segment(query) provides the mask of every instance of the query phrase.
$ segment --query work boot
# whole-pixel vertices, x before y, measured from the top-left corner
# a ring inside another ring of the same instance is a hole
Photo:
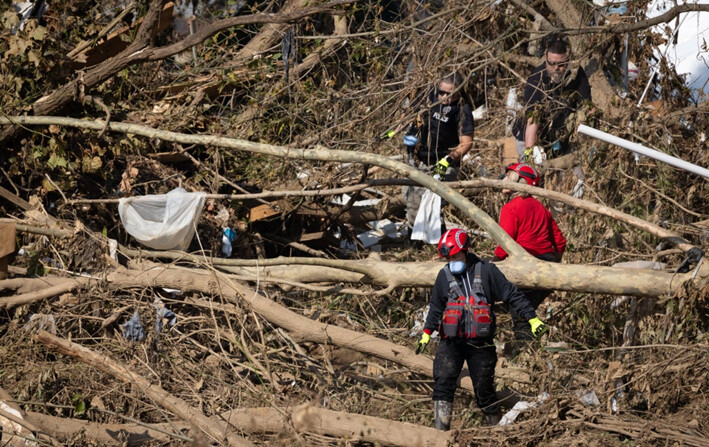
[[[485,423],[490,426],[497,426],[501,419],[501,415],[499,411],[497,413],[491,414],[485,414]]]
[[[452,402],[448,402],[440,400],[436,400],[438,401],[434,401],[434,408],[435,428],[438,430],[442,430],[446,431],[450,429],[450,424],[452,413]]]

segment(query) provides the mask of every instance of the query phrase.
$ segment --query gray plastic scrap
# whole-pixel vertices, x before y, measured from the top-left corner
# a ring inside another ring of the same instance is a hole
[[[145,339],[146,334],[141,322],[140,317],[138,311],[135,311],[134,315],[125,323],[122,325],[123,329],[123,337],[132,342],[141,341]]]
[[[156,333],[158,334],[162,331],[163,327],[163,319],[168,319],[168,326],[174,326],[177,322],[177,318],[176,314],[165,307],[160,307],[156,306],[157,313],[156,326],[155,324]]]

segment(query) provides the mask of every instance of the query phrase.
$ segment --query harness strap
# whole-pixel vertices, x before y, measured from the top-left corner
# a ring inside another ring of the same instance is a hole
[[[446,264],[443,269],[446,275],[447,279],[449,283],[449,291],[453,291],[456,295],[454,298],[449,292],[448,301],[457,301],[458,297],[465,296],[449,268],[448,264]]]

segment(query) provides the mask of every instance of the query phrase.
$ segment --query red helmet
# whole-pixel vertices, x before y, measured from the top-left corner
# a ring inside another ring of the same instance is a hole
[[[461,251],[467,251],[469,244],[469,236],[463,229],[455,228],[445,232],[440,239],[438,245],[438,252],[440,257],[445,257],[452,256]]]
[[[517,173],[519,177],[524,179],[529,185],[534,186],[539,186],[539,175],[537,171],[532,167],[526,164],[520,163],[514,163],[506,166],[506,172],[511,170]]]

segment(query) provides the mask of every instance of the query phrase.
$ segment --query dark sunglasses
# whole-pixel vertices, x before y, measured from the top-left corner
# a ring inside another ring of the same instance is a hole
[[[568,66],[569,62],[568,60],[564,61],[554,62],[550,62],[547,58],[546,60],[546,64],[552,67],[564,67]]]
[[[438,88],[437,91],[437,95],[440,96],[445,97],[453,94],[455,92],[449,91],[445,91]]]

